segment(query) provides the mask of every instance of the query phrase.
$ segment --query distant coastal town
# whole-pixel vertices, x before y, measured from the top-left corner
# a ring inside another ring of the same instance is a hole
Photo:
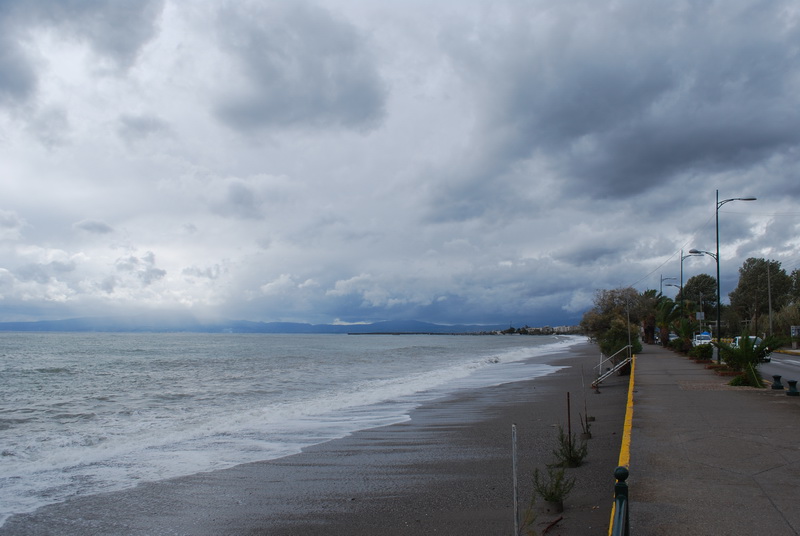
[[[561,326],[553,327],[549,326],[539,327],[528,327],[514,328],[513,326],[503,330],[473,331],[461,331],[457,332],[439,331],[395,331],[349,332],[348,335],[469,335],[473,336],[480,335],[569,335],[583,334],[582,326]]]

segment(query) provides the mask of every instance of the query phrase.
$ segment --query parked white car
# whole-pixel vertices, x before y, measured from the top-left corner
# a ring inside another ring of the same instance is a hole
[[[704,332],[696,335],[693,340],[693,346],[695,346],[711,344],[712,338],[709,333]]]
[[[762,338],[755,336],[749,336],[750,342],[751,340],[754,348],[755,348],[762,344]],[[767,347],[765,353],[761,358],[761,362],[771,362],[771,350]],[[741,341],[742,337],[738,336],[734,338],[731,344],[731,348],[739,348]]]

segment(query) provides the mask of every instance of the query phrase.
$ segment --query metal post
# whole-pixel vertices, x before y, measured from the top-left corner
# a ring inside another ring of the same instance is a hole
[[[720,278],[720,262],[719,239],[719,210],[722,205],[732,201],[754,201],[758,198],[753,197],[735,198],[726,199],[720,202],[719,199],[719,191],[717,188],[716,193],[716,208],[715,212],[716,232],[716,249],[717,277],[717,325],[716,336],[717,348],[720,342],[721,324],[721,294],[720,287],[721,283]],[[717,351],[717,361],[719,364],[719,354]]]
[[[769,335],[772,336],[773,334],[773,320],[772,311],[771,288],[770,275],[771,269],[771,265],[769,259],[767,262],[767,271],[768,293],[769,320]]]
[[[616,480],[614,491],[615,497],[614,516],[612,526],[612,534],[615,536],[630,536],[629,521],[629,503],[628,486],[626,482],[629,475],[628,469],[623,466],[618,466],[613,473]]]
[[[629,303],[626,298],[626,314],[628,341],[628,358],[631,358],[632,346],[631,339],[630,326]]]
[[[683,254],[683,248],[680,252],[681,257],[680,268],[680,296],[681,304],[680,302],[681,320],[684,315],[683,303],[684,299],[683,288],[683,262],[685,258]]]
[[[517,437],[516,424],[512,424],[512,460],[513,482],[513,504],[514,526],[514,536],[518,536],[520,527],[519,513],[518,494],[517,461]]]
[[[716,345],[717,361],[718,365],[720,362],[720,357],[718,349],[720,344],[721,322],[721,306],[720,275],[719,230],[719,210],[720,206],[719,199],[719,191],[717,188],[716,193],[716,209],[715,213],[716,227],[716,277],[717,281],[716,296],[717,301],[716,308],[716,329],[715,333],[717,346]]]

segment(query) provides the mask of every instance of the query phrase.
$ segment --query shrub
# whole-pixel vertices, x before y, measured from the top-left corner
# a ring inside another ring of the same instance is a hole
[[[544,500],[550,502],[562,502],[568,495],[575,484],[575,479],[566,477],[564,468],[557,469],[551,466],[547,466],[547,478],[541,477],[538,468],[535,470],[533,483],[535,492]]]
[[[761,378],[756,369],[753,365],[747,365],[746,369],[743,373],[736,376],[729,382],[729,385],[734,386],[747,386],[757,388],[765,388]]]
[[[552,451],[558,460],[554,465],[560,467],[579,467],[582,463],[588,452],[588,447],[585,440],[581,442],[580,446],[577,445],[574,434],[566,434],[561,426],[559,425],[558,448]]]
[[[670,342],[670,347],[675,351],[683,353],[687,353],[691,350],[692,346],[691,347],[691,342],[687,340],[682,338],[678,338]]]
[[[741,374],[734,377],[730,380],[729,385],[734,386],[749,386],[749,382],[745,374]]]
[[[704,344],[702,345],[692,347],[689,352],[689,356],[698,359],[703,359],[705,360],[713,358],[713,349],[714,347],[710,344]]]
[[[741,337],[739,348],[725,343],[719,343],[720,354],[723,361],[730,366],[732,370],[748,373],[751,366],[756,369],[761,361],[771,348],[775,348],[779,346],[779,340],[770,336],[758,343],[750,339],[746,331]]]

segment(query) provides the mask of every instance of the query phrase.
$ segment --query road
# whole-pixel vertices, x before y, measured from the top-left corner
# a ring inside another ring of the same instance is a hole
[[[787,380],[800,380],[800,355],[791,355],[774,352],[772,353],[770,362],[760,364],[758,369],[762,376],[772,381],[772,375],[780,375],[782,384],[788,389]]]

